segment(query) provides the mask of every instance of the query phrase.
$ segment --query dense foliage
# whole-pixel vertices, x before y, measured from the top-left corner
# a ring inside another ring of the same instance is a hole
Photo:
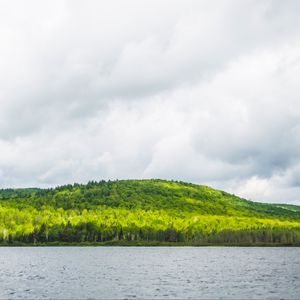
[[[300,210],[298,206],[288,205],[275,205],[252,202],[218,190],[203,186],[186,183],[160,180],[123,180],[125,181],[91,182],[85,185],[77,184],[63,186],[52,189],[10,189],[0,190],[0,242],[3,244],[19,242],[29,243],[70,242],[101,242],[115,240],[140,241],[157,241],[203,243],[265,243],[300,244]]]

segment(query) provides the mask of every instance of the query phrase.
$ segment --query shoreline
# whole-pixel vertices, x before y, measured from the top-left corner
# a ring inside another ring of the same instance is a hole
[[[282,243],[219,243],[204,243],[182,242],[173,242],[143,241],[136,241],[132,242],[124,241],[108,241],[106,242],[80,242],[82,243],[74,242],[59,242],[37,243],[25,243],[19,242],[0,244],[0,247],[300,247],[300,244]]]

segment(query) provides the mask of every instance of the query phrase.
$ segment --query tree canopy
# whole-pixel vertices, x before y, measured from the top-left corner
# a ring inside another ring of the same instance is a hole
[[[91,182],[84,184],[73,184],[47,189],[6,189],[0,190],[0,243],[7,244],[18,242],[27,243],[74,242],[78,243],[85,242],[126,241],[147,241],[203,243],[257,243],[300,244],[300,207],[282,204],[268,204],[249,201],[228,193],[205,186],[182,182],[159,180],[154,180],[126,180]]]

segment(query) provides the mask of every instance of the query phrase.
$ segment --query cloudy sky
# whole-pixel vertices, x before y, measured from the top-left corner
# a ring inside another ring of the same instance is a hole
[[[38,0],[18,1],[0,0],[0,187],[54,186],[69,183],[103,179],[156,178],[180,180],[210,185],[254,200],[300,204],[300,0],[191,1],[187,0],[116,1]]]

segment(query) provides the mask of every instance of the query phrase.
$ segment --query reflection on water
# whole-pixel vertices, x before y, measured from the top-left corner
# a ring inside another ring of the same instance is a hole
[[[48,298],[131,299],[158,299],[219,298],[288,299],[300,297],[300,248],[282,248],[194,247],[61,247],[30,248],[0,248],[0,298],[18,299]]]

